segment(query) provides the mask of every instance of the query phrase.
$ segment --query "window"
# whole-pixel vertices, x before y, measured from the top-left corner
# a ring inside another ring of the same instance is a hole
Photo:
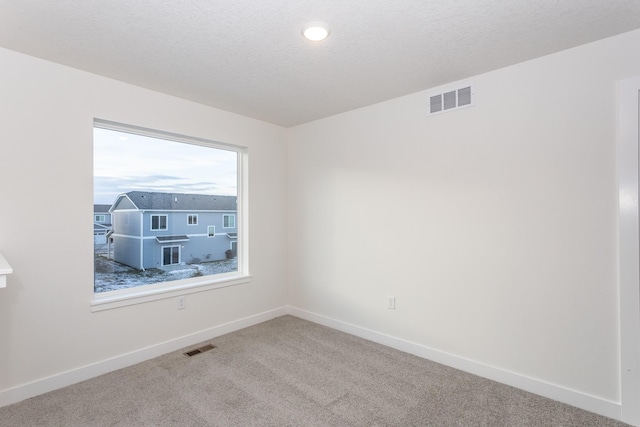
[[[247,264],[244,254],[241,222],[245,180],[242,166],[247,155],[245,148],[103,121],[94,120],[94,205],[106,205],[110,207],[107,239],[94,239],[94,288],[93,311],[141,302],[158,299],[162,293],[171,292],[189,293],[248,281]],[[202,223],[221,224],[226,228],[237,227],[238,233],[216,235],[216,227],[210,224],[204,231],[194,226]],[[231,240],[238,241],[237,256],[228,257]],[[94,222],[106,222],[107,215],[94,214]],[[128,288],[138,288],[128,294]]]
[[[223,215],[223,227],[226,228],[235,228],[235,215],[228,214],[224,214],[226,215]]]
[[[151,215],[151,230],[167,230],[167,220],[168,216],[166,215]]]
[[[180,246],[168,246],[162,248],[163,265],[167,265],[178,264],[180,263]]]

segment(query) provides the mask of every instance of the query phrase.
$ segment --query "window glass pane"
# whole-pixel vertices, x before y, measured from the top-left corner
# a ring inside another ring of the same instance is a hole
[[[165,215],[151,215],[151,229],[154,230],[166,230],[167,228],[167,216]]]
[[[204,141],[181,137],[179,142],[163,135],[151,136],[96,126],[94,130],[94,205],[107,205],[111,208],[109,224],[101,224],[106,227],[103,238],[94,237],[94,292],[102,292],[146,285],[238,271],[237,248],[237,233],[222,233],[216,236],[214,224],[225,224],[235,228],[235,216],[238,212],[238,179],[239,151]],[[105,219],[103,215],[96,215],[94,219]]]
[[[223,218],[223,226],[226,228],[234,228],[235,226],[235,216],[233,215],[225,215]]]

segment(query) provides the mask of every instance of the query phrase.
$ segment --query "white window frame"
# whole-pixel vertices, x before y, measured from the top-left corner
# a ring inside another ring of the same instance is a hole
[[[150,217],[150,230],[153,231],[164,231],[168,230],[168,215],[166,214],[151,214]],[[164,223],[165,227],[164,228],[160,227],[161,223],[160,219],[158,220],[158,224],[159,228],[154,228],[153,225],[153,218],[155,217],[159,217],[157,218],[164,217],[165,219]]]
[[[93,127],[125,132],[214,148],[233,151],[237,152],[237,204],[236,225],[238,237],[237,271],[232,272],[154,284],[94,294],[90,302],[90,308],[92,312],[96,312],[186,295],[199,292],[215,290],[224,287],[244,284],[252,281],[249,269],[248,224],[248,174],[248,151],[247,147],[223,143],[195,137],[189,137],[182,135],[144,128],[98,119],[94,119]],[[93,247],[87,249],[93,251]]]
[[[223,221],[223,228],[235,228],[236,222],[235,214],[223,214],[222,223]],[[229,226],[225,225],[226,221],[224,220],[227,218],[232,218],[233,220],[233,226]]]
[[[187,217],[187,225],[190,226],[194,226],[198,225],[198,214],[188,214]],[[195,222],[191,222],[192,217],[193,218],[195,218]]]
[[[207,238],[215,238],[216,236],[216,234],[215,225],[210,225],[208,226],[207,227]],[[213,228],[213,234],[210,233],[210,229]]]
[[[94,222],[106,222],[106,215],[102,214],[98,214],[100,215],[94,215]]]
[[[161,246],[161,254],[162,266],[167,266],[176,265],[180,264],[180,263],[182,259],[182,254],[181,245],[167,245],[165,246]],[[164,250],[170,248],[177,248],[178,250],[178,262],[176,263],[165,264],[164,259]]]

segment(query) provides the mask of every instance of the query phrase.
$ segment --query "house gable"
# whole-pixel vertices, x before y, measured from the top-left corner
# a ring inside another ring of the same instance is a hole
[[[112,212],[116,210],[129,210],[133,209],[137,210],[138,208],[130,199],[126,194],[123,194],[119,196],[113,204],[109,211]]]

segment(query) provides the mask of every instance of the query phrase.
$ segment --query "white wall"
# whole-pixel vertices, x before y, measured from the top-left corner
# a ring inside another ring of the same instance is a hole
[[[25,391],[23,385],[36,382],[90,365],[172,341],[231,322],[283,307],[286,303],[285,214],[286,147],[283,128],[189,102],[9,51],[0,49],[0,194],[2,198],[0,213],[0,249],[14,269],[6,288],[0,290],[0,405],[44,389],[37,386]],[[188,295],[186,309],[178,311],[175,298],[91,314],[89,303],[93,295],[92,238],[93,191],[92,128],[93,118],[97,118],[250,147],[250,227],[251,283]],[[54,384],[65,383],[72,375]]]
[[[640,73],[640,56],[633,54],[640,43],[640,30],[474,77],[476,107],[427,117],[428,95],[434,91],[418,93],[289,129],[289,236],[290,305],[315,315],[394,337],[483,365],[613,403],[619,402],[619,323],[617,274],[616,81]],[[397,297],[397,310],[386,309],[386,295]]]
[[[619,402],[616,171],[616,81],[640,73],[640,59],[630,48],[640,44],[640,30],[472,78],[478,106],[427,118],[427,92],[422,92],[286,130],[260,122],[12,52],[0,49],[0,195],[0,249],[15,270],[0,293],[0,399],[14,390],[128,354],[135,353],[245,318],[273,312],[287,303],[299,310],[428,347],[440,352],[612,402]],[[94,313],[88,309],[92,293],[92,121],[94,117],[250,147],[251,283],[187,296],[187,310],[177,311],[174,299]],[[397,310],[386,310],[386,295],[396,295]]]

